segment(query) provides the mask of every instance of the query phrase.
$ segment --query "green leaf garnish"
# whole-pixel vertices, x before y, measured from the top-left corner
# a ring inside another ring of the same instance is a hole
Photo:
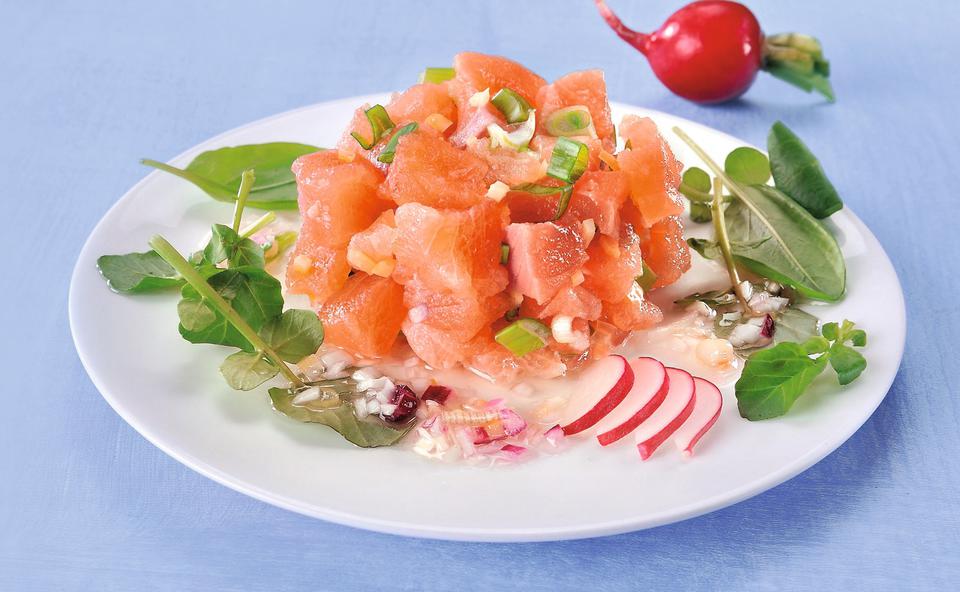
[[[316,313],[305,310],[292,309],[283,312],[280,317],[275,317],[268,322],[260,332],[260,336],[277,354],[280,358],[288,362],[295,363],[316,352],[323,343],[324,333],[322,325]]]
[[[220,367],[220,371],[230,387],[236,390],[247,391],[254,389],[278,374],[279,368],[258,352],[252,352],[238,351],[227,357]]]
[[[400,138],[405,135],[414,131],[418,128],[418,124],[416,122],[412,122],[398,129],[392,136],[377,159],[380,162],[386,163],[388,164],[393,162],[397,146]]]
[[[584,143],[564,137],[559,137],[553,149],[549,165],[546,174],[551,177],[558,179],[567,183],[573,183],[585,172],[589,163],[589,149]]]
[[[275,410],[286,416],[301,422],[323,424],[335,430],[348,441],[360,447],[369,448],[393,445],[400,441],[416,423],[412,421],[399,429],[377,419],[358,419],[354,413],[352,403],[345,397],[333,392],[324,392],[325,397],[298,406],[293,403],[296,396],[306,388],[318,388],[308,386],[296,389],[270,388],[269,393]]]
[[[502,113],[509,124],[521,123],[528,119],[531,108],[530,104],[521,96],[509,88],[503,87],[489,101]]]
[[[807,297],[828,301],[836,301],[842,297],[845,289],[846,269],[842,254],[833,236],[803,208],[775,188],[763,185],[745,186],[733,180],[691,139],[679,127],[673,130],[682,138],[732,192],[735,198],[724,211],[724,231],[728,234],[732,252],[737,262],[763,277],[769,278],[791,287]]]
[[[97,268],[111,289],[117,292],[128,293],[142,293],[163,290],[182,286],[184,281],[174,269],[168,264],[154,250],[141,253],[132,253],[121,255],[105,255],[97,258]]]
[[[545,347],[551,331],[547,326],[535,319],[529,318],[520,318],[498,332],[495,336],[495,340],[508,349],[517,357],[521,357],[527,354]]]
[[[395,126],[385,108],[381,104],[377,104],[365,110],[365,115],[370,125],[372,136],[371,140],[365,140],[357,131],[351,132],[351,136],[359,143],[364,150],[370,150],[378,143],[386,132],[394,128]]]
[[[798,136],[782,123],[778,121],[771,128],[767,141],[772,173],[777,188],[790,197],[815,217],[820,219],[825,218],[842,209],[843,203],[835,188],[825,174],[818,160]]]
[[[839,385],[847,385],[858,377],[868,365],[862,355],[847,344],[855,341],[865,343],[866,335],[848,320],[841,325],[830,323],[824,325],[821,336],[813,336],[802,343],[784,342],[771,348],[751,354],[735,387],[739,411],[742,417],[752,421],[767,419],[785,414],[828,364],[836,371]]]
[[[697,203],[708,204],[712,199],[712,182],[708,173],[698,167],[691,167],[683,172],[679,189],[692,203]]]
[[[750,185],[757,185],[766,183],[769,179],[771,174],[770,161],[762,152],[750,147],[739,147],[730,152],[725,159],[724,166],[725,171],[730,178],[739,183]]]
[[[298,208],[295,178],[291,170],[292,163],[297,157],[322,150],[315,146],[297,143],[276,142],[228,147],[201,153],[183,169],[150,159],[143,159],[141,163],[175,175],[189,181],[218,201],[233,202],[237,199],[242,173],[250,168],[256,170],[256,181],[251,189],[247,205],[254,208],[272,210],[289,210]]]

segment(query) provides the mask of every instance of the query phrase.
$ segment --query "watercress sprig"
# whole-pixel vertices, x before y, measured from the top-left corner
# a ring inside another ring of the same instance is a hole
[[[781,416],[786,413],[829,364],[835,371],[840,385],[847,385],[857,378],[867,366],[866,359],[853,347],[865,347],[867,342],[866,333],[847,320],[840,323],[825,323],[820,335],[809,338],[803,343],[785,342],[768,349],[755,352],[749,357],[735,388],[740,415],[748,420],[755,421]]]

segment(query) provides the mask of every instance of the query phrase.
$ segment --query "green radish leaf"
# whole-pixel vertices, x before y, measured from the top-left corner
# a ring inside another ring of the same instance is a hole
[[[830,363],[836,372],[840,385],[847,385],[857,378],[863,371],[866,367],[867,363],[864,357],[858,352],[852,348],[836,342],[830,349]]]
[[[842,209],[843,203],[835,188],[826,175],[817,159],[799,137],[794,134],[786,125],[778,121],[771,128],[767,141],[772,173],[777,188],[798,203],[815,217],[820,219],[825,218]]]
[[[762,152],[750,147],[739,147],[730,152],[725,160],[724,167],[725,171],[730,178],[740,183],[748,185],[758,185],[766,183],[771,176],[770,161]]]
[[[395,428],[376,418],[359,420],[354,413],[352,403],[344,397],[324,398],[301,405],[296,405],[292,402],[299,392],[291,389],[271,388],[269,392],[275,410],[297,421],[323,424],[333,429],[350,442],[360,447],[369,448],[393,445],[402,439],[414,426],[416,422],[411,422],[400,427]]]
[[[220,371],[230,387],[236,390],[247,391],[252,390],[278,374],[279,369],[259,352],[248,352],[240,351],[228,356],[220,367]]]
[[[711,222],[713,217],[711,208],[709,204],[693,201],[690,202],[690,216],[692,221],[698,223],[707,223]]]
[[[707,259],[718,259],[722,257],[722,253],[718,242],[713,240],[694,238],[687,239],[688,246],[694,250],[703,257]]]
[[[97,258],[97,268],[111,289],[117,292],[126,293],[140,293],[163,290],[182,286],[185,282],[176,271],[153,250],[142,253],[131,253],[123,255],[105,255]]]
[[[830,341],[821,336],[817,335],[805,340],[802,345],[807,354],[820,354],[826,352],[830,346]]]
[[[819,319],[815,316],[798,308],[791,306],[774,315],[775,327],[773,338],[774,344],[785,342],[793,342],[802,343],[810,338],[818,335]]]
[[[843,256],[835,239],[821,224],[795,202],[776,189],[765,185],[752,186],[737,186],[735,193],[738,198],[725,209],[726,225],[731,242],[731,249],[737,261],[758,275],[791,287],[803,295],[813,299],[837,302],[845,292],[846,269]]]
[[[829,340],[833,341],[839,339],[839,327],[838,323],[834,322],[829,322],[824,324],[822,328],[822,335]]]
[[[300,156],[322,150],[318,147],[297,143],[276,142],[228,147],[201,153],[184,170],[154,160],[144,159],[142,163],[178,176],[194,184],[216,200],[227,202],[235,202],[243,170],[255,169],[256,179],[246,204],[251,207],[272,210],[297,209],[297,195],[295,178],[291,170],[292,162]]]
[[[260,332],[261,337],[284,361],[295,363],[307,356],[316,352],[323,343],[324,333],[322,325],[316,313],[305,310],[294,309],[285,311],[281,316],[273,319],[266,324]]]
[[[279,281],[262,269],[251,267],[240,267],[219,271],[207,280],[210,285],[254,331],[260,331],[268,321],[281,314],[283,303]],[[229,320],[207,303],[202,302],[214,316],[213,322],[201,322],[208,319],[208,315],[198,320],[199,310],[197,303],[202,301],[200,294],[189,284],[182,289],[182,299],[177,313],[189,315],[181,318],[179,330],[184,339],[193,343],[207,343],[233,346],[246,351],[254,351],[254,347]]]
[[[709,174],[705,171],[697,167],[689,167],[683,174],[679,189],[691,202],[707,204],[712,200],[712,182]]]
[[[198,298],[183,298],[178,302],[177,311],[181,326],[185,329],[191,332],[196,332],[204,330],[218,320],[217,314],[202,300]]]
[[[802,345],[786,342],[768,349],[758,351],[749,357],[735,388],[740,415],[746,419],[754,421],[772,418],[785,414],[819,374],[823,371],[827,360],[822,356],[816,359],[811,359]]]
[[[847,336],[847,340],[849,340],[852,345],[858,347],[862,347],[866,346],[867,342],[867,337],[865,331],[857,329],[851,332]]]

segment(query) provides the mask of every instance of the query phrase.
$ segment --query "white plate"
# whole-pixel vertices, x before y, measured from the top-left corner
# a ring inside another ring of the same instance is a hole
[[[145,250],[147,238],[159,232],[184,249],[194,247],[212,222],[230,217],[230,206],[210,200],[184,181],[156,171],[132,188],[103,218],[84,245],[73,275],[69,300],[71,326],[77,350],[94,384],[118,414],[156,446],[191,468],[231,488],[280,507],[338,523],[397,534],[459,540],[510,541],[567,539],[613,534],[665,524],[719,509],[764,491],[800,473],[841,445],[866,421],[888,391],[899,366],[905,338],[905,312],[901,288],[889,260],[874,236],[848,209],[834,215],[848,267],[848,295],[842,303],[817,309],[825,319],[851,318],[869,332],[868,369],[859,380],[839,394],[828,372],[817,390],[803,397],[787,417],[753,424],[739,418],[732,392],[726,389],[724,413],[693,459],[683,460],[669,442],[648,462],[641,462],[630,442],[604,450],[587,440],[564,453],[515,466],[487,469],[434,463],[402,449],[356,449],[322,426],[296,423],[273,412],[265,392],[237,393],[227,388],[216,370],[224,352],[218,347],[190,345],[178,336],[174,298],[169,295],[126,297],[111,293],[97,273],[94,260],[100,255]],[[357,104],[386,101],[385,94],[323,103],[255,122],[209,140],[171,161],[183,167],[199,152],[222,146],[282,140],[333,146]],[[744,142],[701,125],[643,108],[614,105],[616,121],[625,111],[652,116],[662,128],[682,160],[693,163],[693,155],[666,130],[679,123],[717,159]]]

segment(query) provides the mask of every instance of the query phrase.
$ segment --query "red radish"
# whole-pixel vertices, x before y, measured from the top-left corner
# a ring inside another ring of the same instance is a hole
[[[634,374],[634,384],[624,400],[609,414],[598,423],[596,428],[598,441],[604,446],[611,444],[629,434],[653,413],[661,404],[665,398],[669,388],[669,383],[666,370],[662,363],[652,358],[644,357],[629,362]]]
[[[618,355],[610,355],[593,363],[582,372],[577,382],[576,391],[564,413],[564,419],[561,424],[564,433],[569,436],[583,431],[593,426],[621,403],[634,384],[634,373],[626,359]]]
[[[605,0],[595,0],[602,17],[621,38],[646,56],[656,76],[675,94],[698,103],[717,103],[737,98],[748,89],[761,69],[807,91],[816,90],[833,102],[834,96],[829,80],[829,63],[823,58],[821,44],[812,37],[791,33],[765,37],[755,16],[748,8],[738,3],[724,0],[703,0],[691,3],[676,12],[656,31],[650,34],[641,33],[628,28],[607,6]]]
[[[722,395],[719,389],[712,383],[702,378],[694,377],[695,403],[692,413],[680,428],[674,434],[673,440],[685,456],[692,456],[694,447],[702,437],[716,423],[722,408]]]
[[[669,388],[665,399],[656,411],[638,427],[635,433],[635,439],[641,457],[644,461],[689,418],[695,405],[695,389],[693,377],[687,372],[674,368],[666,368],[669,384]]]

